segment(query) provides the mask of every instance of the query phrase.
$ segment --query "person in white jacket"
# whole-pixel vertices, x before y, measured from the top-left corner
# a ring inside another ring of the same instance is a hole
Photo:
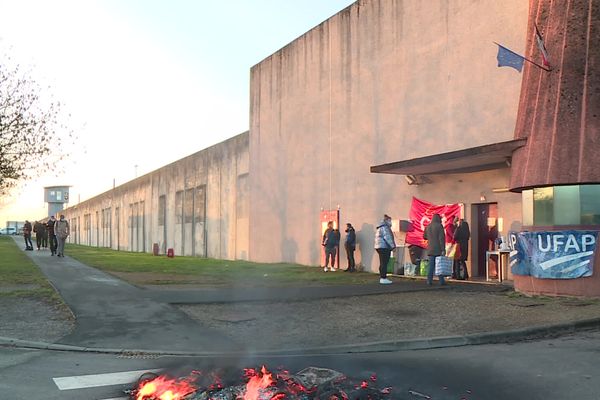
[[[380,279],[380,284],[392,284],[391,280],[387,279],[387,267],[391,254],[392,250],[396,248],[396,246],[391,228],[392,222],[391,217],[385,214],[383,219],[376,228],[375,241],[375,249],[379,256],[380,263],[379,267]]]

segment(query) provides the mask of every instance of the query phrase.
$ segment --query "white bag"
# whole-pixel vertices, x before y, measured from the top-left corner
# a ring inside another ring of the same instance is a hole
[[[453,261],[451,258],[443,256],[437,256],[435,260],[435,275],[438,276],[450,276],[452,275],[452,271]]]

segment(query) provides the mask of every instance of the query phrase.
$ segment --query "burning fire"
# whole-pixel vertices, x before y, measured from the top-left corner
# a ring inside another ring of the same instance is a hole
[[[246,377],[250,377],[247,383],[245,392],[243,396],[243,400],[258,400],[261,391],[275,384],[276,382],[273,378],[271,373],[267,370],[265,366],[263,365],[259,374],[254,369],[245,369]]]
[[[142,383],[137,392],[136,396],[136,400],[183,400],[188,395],[195,392],[196,388],[186,379],[181,380],[171,379],[165,376],[160,376],[156,378]]]
[[[205,375],[198,371],[194,371],[186,378],[174,379],[164,375],[156,377],[150,380],[141,380],[137,388],[129,391],[132,400],[152,400],[221,399],[225,398],[239,400],[284,400],[301,398],[310,399],[341,400],[364,398],[376,400],[385,398],[390,394],[391,388],[380,389],[374,386],[378,376],[373,374],[369,379],[365,379],[357,382],[336,371],[311,367],[304,370],[295,375],[290,375],[288,371],[281,369],[279,373],[273,374],[263,365],[260,370],[251,368],[245,369],[243,375],[245,382],[224,387],[220,377],[213,373]]]

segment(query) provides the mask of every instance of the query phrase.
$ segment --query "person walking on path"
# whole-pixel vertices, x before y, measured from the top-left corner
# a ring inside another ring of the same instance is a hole
[[[57,250],[57,246],[58,246],[54,228],[57,221],[56,220],[55,216],[51,216],[47,223],[46,224],[46,229],[48,236],[51,253],[51,257],[55,255]]]
[[[25,241],[26,247],[25,251],[26,250],[31,251],[29,250],[33,250],[33,244],[31,240],[32,229],[32,225],[27,219],[23,227],[23,233]]]
[[[42,225],[43,229],[42,244],[42,248],[47,249],[48,247],[48,232],[46,226],[47,225],[43,223]]]
[[[435,268],[435,259],[439,256],[445,255],[445,231],[441,222],[441,218],[439,214],[434,214],[430,223],[426,228],[423,236],[428,242],[427,250],[429,258],[427,281],[427,285],[432,285]],[[441,285],[445,285],[445,281],[444,276],[440,275],[439,280]]]
[[[54,229],[58,244],[57,253],[57,257],[64,257],[64,250],[65,242],[70,233],[70,227],[68,222],[65,218],[64,215],[60,215],[60,220],[57,221],[54,226]]]
[[[43,224],[38,221],[35,221],[33,228],[33,232],[35,232],[36,236],[36,240],[37,250],[39,251],[42,246],[43,248],[43,240],[45,232],[45,228]]]
[[[348,263],[348,267],[346,271],[351,272],[356,272],[355,264],[354,253],[356,245],[356,235],[355,230],[351,224],[352,223],[347,223],[345,243],[345,248],[347,255]]]
[[[383,219],[376,228],[375,243],[375,248],[379,256],[380,266],[379,264],[380,284],[392,284],[391,280],[387,279],[387,266],[391,255],[391,251],[396,248],[396,246],[391,228],[392,223],[391,221],[391,217],[385,214]]]
[[[325,250],[325,262],[324,271],[327,272],[329,264],[331,258],[331,267],[328,269],[331,271],[335,271],[336,269],[335,265],[337,249],[339,245],[340,239],[340,235],[339,230],[333,228],[333,221],[329,221],[326,230],[323,235],[322,244]]]
[[[458,264],[457,269],[457,279],[468,279],[468,273],[466,265],[466,261],[468,258],[468,247],[470,236],[470,231],[468,223],[464,219],[460,219],[458,226],[454,233],[454,240],[457,242],[459,250],[459,255],[457,261]]]

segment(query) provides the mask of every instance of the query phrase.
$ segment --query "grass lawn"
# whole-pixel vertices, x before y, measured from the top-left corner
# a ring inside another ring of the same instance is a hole
[[[23,296],[34,297],[49,301],[56,304],[62,304],[62,300],[39,269],[25,254],[17,245],[11,237],[5,236],[0,236],[0,278],[0,296]]]
[[[324,272],[321,268],[282,263],[272,264],[265,264],[242,261],[233,261],[181,256],[169,258],[163,255],[155,257],[151,254],[110,250],[110,249],[67,244],[66,254],[88,265],[102,270],[135,284],[144,285],[170,285],[219,286],[230,286],[233,282],[237,286],[275,286],[340,285],[374,283],[377,281],[377,275],[369,273]]]

